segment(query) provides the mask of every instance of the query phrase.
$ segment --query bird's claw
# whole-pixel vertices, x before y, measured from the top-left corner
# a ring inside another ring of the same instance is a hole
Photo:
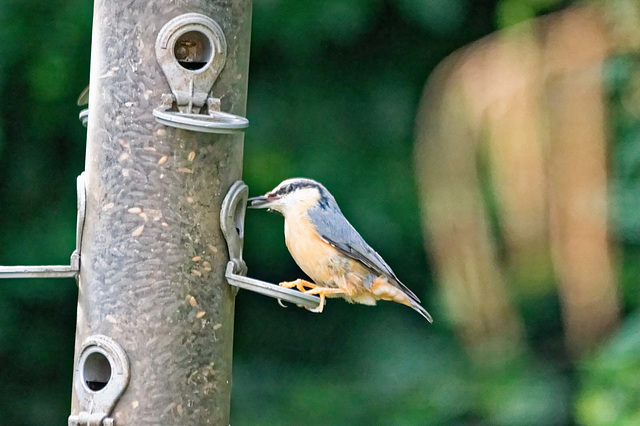
[[[280,306],[284,308],[285,308],[289,307],[283,303],[281,299],[280,300],[278,297],[277,302],[279,305]]]
[[[301,279],[297,279],[297,280],[289,282],[281,282],[280,281],[279,286],[291,289],[296,288],[301,292],[305,292],[307,286],[311,289],[315,288],[318,286],[315,284]]]
[[[324,304],[322,304],[315,308],[306,308],[309,312],[316,313],[321,313],[323,312]]]

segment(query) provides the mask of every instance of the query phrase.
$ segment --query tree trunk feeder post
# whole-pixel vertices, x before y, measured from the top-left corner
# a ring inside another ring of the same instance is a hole
[[[84,179],[86,190],[86,217],[82,234],[73,393],[69,425],[229,425],[234,301],[234,292],[224,279],[229,254],[220,227],[220,206],[230,186],[241,177],[244,120],[246,101],[250,38],[251,0],[141,0],[127,3],[116,0],[96,0],[94,11],[87,149]]]

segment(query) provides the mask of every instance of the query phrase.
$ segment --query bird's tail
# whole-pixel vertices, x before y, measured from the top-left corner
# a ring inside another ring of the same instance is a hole
[[[391,283],[389,277],[381,276],[371,283],[370,288],[371,292],[379,299],[386,300],[392,300],[410,307],[419,313],[432,324],[433,322],[432,317],[420,303],[420,301],[416,295],[397,279],[392,281]]]
[[[421,315],[428,321],[433,324],[433,319],[432,317],[424,307],[417,302],[413,300],[410,300],[410,304],[411,308],[418,312]]]

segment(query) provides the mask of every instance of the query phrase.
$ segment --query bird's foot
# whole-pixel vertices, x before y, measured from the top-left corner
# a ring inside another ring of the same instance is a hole
[[[326,296],[329,294],[343,294],[344,290],[340,289],[323,287],[315,286],[315,288],[308,290],[303,293],[313,295],[318,295],[320,298],[320,302],[317,308],[310,309],[306,308],[311,312],[318,313],[322,313],[324,308]]]
[[[291,289],[292,288],[297,288],[300,292],[304,292],[307,291],[305,287],[307,287],[311,289],[318,287],[317,285],[308,281],[301,279],[297,279],[297,280],[289,282],[283,282],[279,283],[280,286]]]

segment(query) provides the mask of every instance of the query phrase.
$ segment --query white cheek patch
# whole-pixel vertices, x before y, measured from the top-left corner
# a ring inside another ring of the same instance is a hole
[[[317,203],[320,198],[320,194],[316,188],[304,188],[295,191],[285,196],[278,201],[281,209],[285,214],[289,213],[298,214],[306,213],[307,210]]]

